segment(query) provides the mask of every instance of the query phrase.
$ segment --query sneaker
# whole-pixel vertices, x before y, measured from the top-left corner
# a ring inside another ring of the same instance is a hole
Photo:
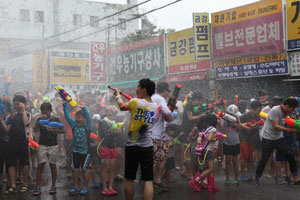
[[[226,185],[224,186],[230,186],[230,180],[226,180],[224,184]]]
[[[258,187],[259,185],[259,180],[260,179],[256,178],[253,183],[254,186]]]
[[[76,188],[71,188],[73,189],[69,190],[69,192],[71,195],[75,195],[80,193],[80,190]]]
[[[80,195],[87,195],[89,192],[90,191],[86,189],[82,189],[80,192]]]
[[[168,188],[167,187],[164,183],[160,182],[162,183],[155,183],[154,181],[154,187],[155,187],[162,190],[168,191],[170,189]]]
[[[111,190],[104,190],[103,192],[102,190],[102,195],[109,196],[113,194],[109,191]]]
[[[93,189],[98,189],[99,187],[100,186],[96,183],[93,183],[92,186]]]
[[[237,186],[239,185],[239,181],[237,180],[235,181],[234,182],[233,180],[232,185]]]
[[[280,176],[274,176],[275,184],[278,185],[280,181]]]
[[[293,183],[292,179],[290,178],[292,177],[285,177],[285,181],[289,184]]]
[[[253,181],[253,177],[250,173],[248,176],[248,180],[247,181],[249,182]]]
[[[248,181],[248,176],[246,175],[243,176],[242,177],[241,175],[240,180],[244,182]]]

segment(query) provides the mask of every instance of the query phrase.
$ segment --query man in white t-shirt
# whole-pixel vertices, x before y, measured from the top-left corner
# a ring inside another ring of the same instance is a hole
[[[298,106],[297,100],[289,98],[289,99],[285,100],[284,103],[278,106],[274,106],[270,111],[267,119],[264,126],[262,136],[262,156],[260,161],[256,169],[255,185],[258,185],[260,183],[258,181],[262,174],[269,158],[272,152],[276,149],[279,153],[287,158],[294,181],[294,185],[300,185],[300,182],[297,175],[297,166],[294,155],[291,148],[285,143],[283,135],[283,131],[286,131],[296,133],[299,131],[293,128],[287,128],[283,126],[282,120],[289,114],[293,112]]]
[[[165,133],[165,122],[171,122],[174,118],[174,116],[172,112],[168,107],[165,98],[168,97],[170,92],[169,85],[167,82],[161,82],[157,83],[156,92],[158,92],[151,97],[152,101],[156,103],[161,106],[161,110],[157,123],[154,124],[152,133],[153,147],[153,151],[154,155],[153,159],[154,163],[154,167],[153,165],[155,179],[154,180],[154,188],[160,189],[163,190],[168,190],[168,188],[162,183],[161,178],[163,174],[168,156],[168,149],[167,145],[162,139],[162,137]]]

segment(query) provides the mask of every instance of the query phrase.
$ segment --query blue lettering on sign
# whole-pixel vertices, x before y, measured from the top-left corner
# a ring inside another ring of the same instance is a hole
[[[222,67],[217,67],[216,70],[216,78],[219,79],[225,79],[240,78],[249,77],[262,76],[275,75],[284,74],[288,74],[288,69],[287,60],[281,60],[279,61],[274,61],[258,63],[248,64],[230,66]]]
[[[142,121],[142,120],[147,123],[153,124],[155,120],[155,118],[153,118],[154,114],[154,112],[152,111],[146,110],[139,108],[137,108],[137,114],[135,116],[134,120],[138,121]]]

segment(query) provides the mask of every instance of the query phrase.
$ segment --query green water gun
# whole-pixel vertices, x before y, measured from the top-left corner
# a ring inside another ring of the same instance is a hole
[[[117,122],[119,123],[115,123],[110,129],[111,132],[115,132],[116,130],[121,129],[124,125],[124,123],[122,122]]]

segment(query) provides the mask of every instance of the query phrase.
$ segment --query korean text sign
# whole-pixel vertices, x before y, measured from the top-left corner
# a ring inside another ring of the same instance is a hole
[[[298,51],[294,52],[292,52],[289,54],[290,58],[289,63],[290,61],[291,76],[300,76],[300,52]]]
[[[194,27],[193,27],[195,46],[195,60],[198,61],[205,60],[209,60],[210,58],[210,35],[209,18],[209,14],[207,13],[193,13],[193,23]]]
[[[270,53],[283,51],[284,48],[283,41],[282,5],[281,0],[266,0],[235,8],[212,14],[212,25],[213,51],[215,59],[229,58],[266,53]]]
[[[171,74],[174,73],[182,73],[203,70],[210,69],[211,65],[210,63],[210,59],[202,61],[196,61],[195,58],[195,46],[193,33],[193,29],[192,28],[188,29],[172,33],[167,34],[168,54],[168,61],[169,71],[167,71]]]
[[[287,21],[287,36],[288,46],[288,50],[291,50],[300,49],[300,0],[288,0],[286,1],[287,15],[286,19]]]
[[[229,59],[216,61],[215,63],[216,69],[216,79],[231,79],[235,78],[254,77],[263,76],[288,74],[287,56],[286,53],[275,53],[263,55]]]
[[[95,82],[102,83],[106,82],[106,43],[104,42],[91,42],[91,82]]]
[[[109,82],[117,82],[129,80],[134,80],[146,77],[157,77],[164,76],[165,72],[164,57],[164,50],[163,43],[164,39],[162,34],[161,36],[154,37],[121,46],[108,49],[108,66]]]
[[[50,53],[50,78],[51,84],[84,84],[88,81],[89,77],[89,53],[75,52],[52,51]]]

